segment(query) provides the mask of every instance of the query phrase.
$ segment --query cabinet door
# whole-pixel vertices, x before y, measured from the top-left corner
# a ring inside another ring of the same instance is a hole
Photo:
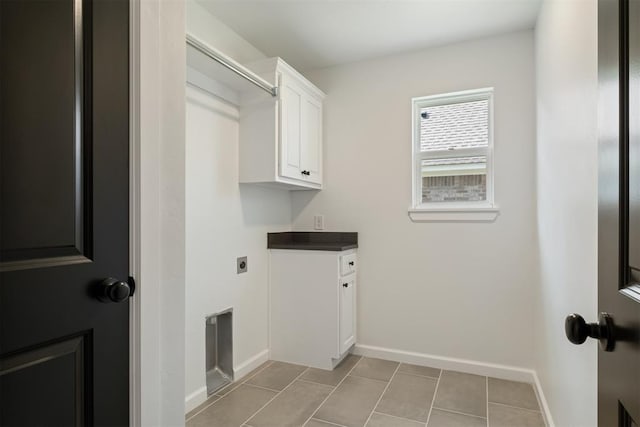
[[[292,79],[285,74],[282,74],[280,80],[280,152],[279,161],[280,175],[286,177],[296,179],[302,179],[306,176],[301,173],[301,152],[300,152],[302,137],[301,133],[303,97],[304,92],[300,86]]]
[[[322,103],[306,94],[302,100],[302,122],[301,131],[302,139],[300,147],[301,155],[301,170],[306,172],[304,175],[306,181],[313,182],[318,184],[322,184]]]
[[[340,354],[342,354],[350,348],[355,342],[355,286],[356,284],[355,275],[343,277],[340,282],[340,313],[339,326],[340,332],[339,336],[340,340]]]

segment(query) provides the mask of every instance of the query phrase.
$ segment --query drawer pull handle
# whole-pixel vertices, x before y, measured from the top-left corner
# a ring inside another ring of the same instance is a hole
[[[355,264],[355,262],[354,261],[350,261],[348,264],[351,266],[354,266]]]

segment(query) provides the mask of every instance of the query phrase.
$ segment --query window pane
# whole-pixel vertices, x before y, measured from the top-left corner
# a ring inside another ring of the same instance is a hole
[[[422,152],[437,150],[452,150],[464,148],[488,147],[488,139],[489,131],[488,126],[489,104],[488,100],[475,101],[433,106],[420,108],[420,146]]]
[[[486,169],[486,155],[476,157],[465,157],[444,159],[422,160],[422,203],[444,202],[483,201],[487,200]]]

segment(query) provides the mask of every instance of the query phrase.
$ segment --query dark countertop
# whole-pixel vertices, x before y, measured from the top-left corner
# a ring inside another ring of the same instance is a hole
[[[358,247],[358,232],[282,232],[280,233],[268,233],[268,249],[275,249],[317,250],[324,251],[343,251]]]

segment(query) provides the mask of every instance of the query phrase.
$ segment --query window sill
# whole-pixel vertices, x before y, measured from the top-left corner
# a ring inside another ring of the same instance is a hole
[[[499,214],[499,208],[495,206],[493,207],[479,207],[457,208],[443,208],[423,209],[417,208],[409,209],[408,214],[410,218],[413,222],[493,222]]]

